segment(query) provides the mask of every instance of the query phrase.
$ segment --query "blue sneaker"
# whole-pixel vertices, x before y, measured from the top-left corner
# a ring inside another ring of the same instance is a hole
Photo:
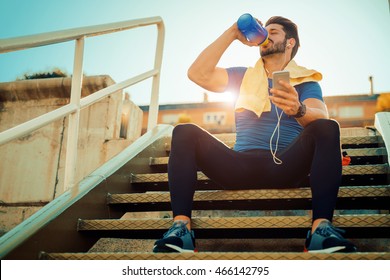
[[[196,252],[195,245],[195,241],[194,232],[188,230],[186,226],[187,222],[174,222],[170,229],[164,234],[162,239],[156,241],[153,248],[153,253],[160,253],[181,252],[179,253],[188,252]]]
[[[322,253],[345,252],[356,252],[357,250],[356,246],[341,235],[346,232],[343,230],[335,227],[328,221],[322,221],[316,229],[312,235],[310,229],[307,235],[304,251],[312,253]]]

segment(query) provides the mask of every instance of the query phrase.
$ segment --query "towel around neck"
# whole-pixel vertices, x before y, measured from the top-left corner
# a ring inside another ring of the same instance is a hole
[[[252,111],[259,117],[261,116],[262,112],[267,112],[271,111],[271,103],[269,97],[268,77],[267,76],[262,58],[260,58],[254,67],[249,67],[245,73],[242,82],[239,95],[235,107],[235,111],[239,112],[245,109]],[[294,86],[306,82],[314,81],[318,82],[322,79],[322,75],[320,72],[300,66],[292,59],[287,65],[284,70],[288,70],[290,73],[290,84]]]

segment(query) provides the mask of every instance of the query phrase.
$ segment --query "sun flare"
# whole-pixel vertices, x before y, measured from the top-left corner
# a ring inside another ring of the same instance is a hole
[[[210,102],[219,102],[234,103],[236,99],[234,94],[230,92],[217,93],[209,92],[207,94],[209,103]]]

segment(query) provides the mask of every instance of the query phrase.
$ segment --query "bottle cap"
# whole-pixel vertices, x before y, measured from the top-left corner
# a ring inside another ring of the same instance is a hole
[[[268,36],[267,36],[265,40],[261,43],[260,42],[259,46],[264,46],[268,44],[269,43]]]

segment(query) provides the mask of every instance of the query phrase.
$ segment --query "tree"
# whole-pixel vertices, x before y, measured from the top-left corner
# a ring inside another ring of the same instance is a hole
[[[68,77],[68,75],[63,71],[57,68],[47,72],[39,72],[31,74],[25,73],[22,78],[16,79],[19,80],[29,80],[36,79],[53,78],[64,77]]]

